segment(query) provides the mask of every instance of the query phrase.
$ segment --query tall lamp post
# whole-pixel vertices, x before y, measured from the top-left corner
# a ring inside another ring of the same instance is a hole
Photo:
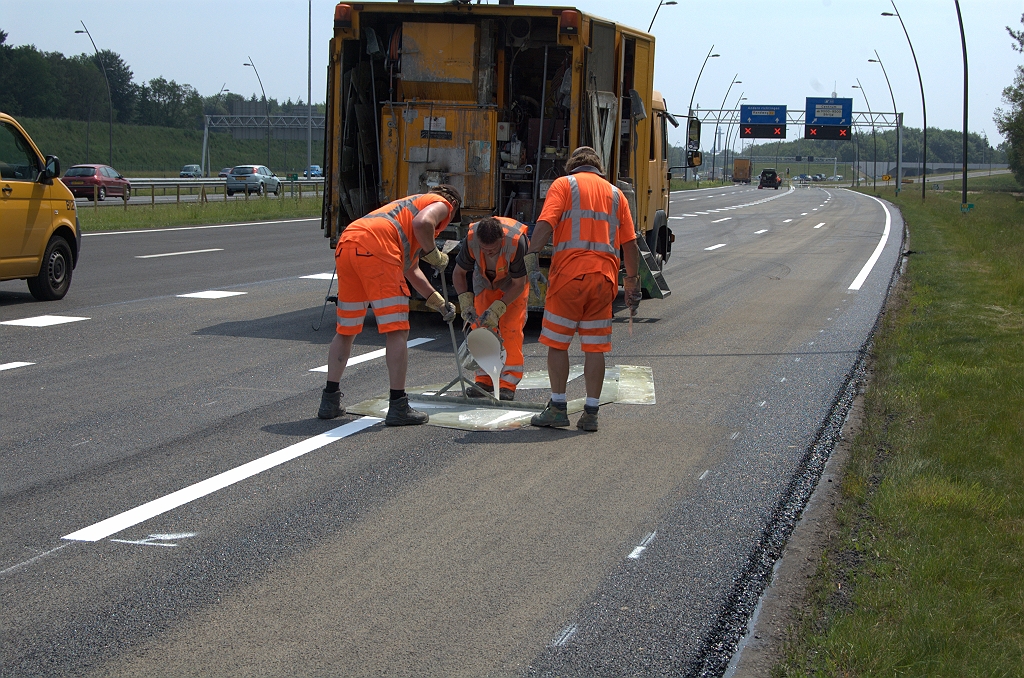
[[[715,150],[712,154],[713,167],[712,168],[712,180],[716,175],[716,158],[721,149],[717,148],[718,144],[719,128],[721,110],[720,110],[718,116],[716,116],[716,124],[714,140],[715,140]],[[727,98],[732,86],[735,84],[740,84],[743,82],[736,80],[738,74],[737,72],[732,80],[726,92],[721,105],[719,108],[724,109]],[[723,173],[725,168],[723,164]]]
[[[109,155],[108,164],[113,167],[112,150],[112,127],[113,115],[111,91],[108,78],[105,70],[105,66],[94,41],[83,21],[82,22],[83,30],[76,30],[75,34],[86,34],[89,38],[94,48],[94,51],[101,66],[105,81],[108,95],[109,113],[109,127],[108,131]]]
[[[309,23],[308,28],[308,53],[307,88],[308,86],[307,99],[308,114],[307,121],[307,157],[306,174],[308,178],[312,178],[311,164],[312,150],[312,113],[311,90],[311,16],[312,12],[311,7],[311,0],[309,0],[308,7],[308,19]]]
[[[860,83],[859,78],[857,78],[858,84],[853,86],[852,87],[861,91],[866,103],[872,124],[873,146],[874,147],[873,154],[873,190],[877,190],[877,143],[875,123],[866,92]]]
[[[963,63],[964,72],[963,79],[963,165],[962,194],[962,210],[968,209],[967,205],[968,157],[968,66],[966,42],[959,0],[954,0],[958,18],[962,45]]]
[[[900,192],[902,179],[901,173],[902,161],[901,155],[902,151],[901,138],[901,127],[899,119],[899,115],[891,86],[885,70],[884,65],[877,51],[875,49],[876,59],[869,59],[869,63],[878,63],[882,69],[890,94],[893,106],[894,120],[896,122],[897,140],[897,170],[895,194],[898,196]]]
[[[926,179],[927,157],[927,124],[925,95],[923,87],[923,82],[913,46],[906,28],[901,16],[898,11],[893,0],[891,0],[895,14],[883,11],[882,16],[896,16],[899,20],[903,29],[912,53],[919,81],[922,103],[923,129],[922,160],[921,158],[922,168],[922,201],[926,196]]]
[[[678,4],[676,0],[659,0],[659,3],[653,16],[648,29],[648,33],[650,33],[659,10],[662,5],[669,6],[677,5]]]
[[[713,54],[714,45],[713,44],[710,50],[704,61],[696,79],[688,107],[688,121],[693,115],[693,102],[698,84],[703,71],[707,63],[710,58],[716,58],[720,56],[719,54]]]
[[[263,94],[263,98],[265,105],[268,127],[268,149],[267,166],[270,167],[271,149],[271,124],[269,108],[269,104],[258,71],[250,57],[248,62],[242,65],[249,67],[252,67],[257,76]]]

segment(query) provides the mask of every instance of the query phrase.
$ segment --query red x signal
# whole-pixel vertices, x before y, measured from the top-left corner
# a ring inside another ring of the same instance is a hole
[[[839,134],[842,137],[846,137],[847,135],[847,130],[845,129],[840,129]]]
[[[752,128],[750,127],[745,127],[744,129],[744,133],[750,135],[748,134],[752,134]]]
[[[816,136],[817,134],[817,128],[815,128],[811,127],[810,129],[809,127],[809,132],[812,136]]]
[[[774,127],[774,134],[778,136],[781,136],[782,132],[780,127],[776,127],[775,129]]]

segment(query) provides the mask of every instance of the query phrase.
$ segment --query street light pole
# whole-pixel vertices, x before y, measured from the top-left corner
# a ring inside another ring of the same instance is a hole
[[[271,161],[271,124],[269,108],[269,102],[266,96],[258,71],[250,57],[248,62],[242,65],[252,67],[257,76],[263,95],[268,126],[268,148],[267,167],[269,168]]]
[[[964,72],[963,81],[963,159],[962,200],[962,210],[967,208],[968,156],[968,64],[966,42],[959,0],[954,0],[956,8],[959,24],[962,45],[963,63]]]
[[[307,105],[308,109],[307,126],[307,159],[306,174],[308,178],[312,178],[311,164],[312,142],[312,113],[311,88],[311,0],[309,0],[309,5],[308,9],[309,13],[308,38],[308,68],[307,72],[308,84]]]
[[[716,117],[716,124],[714,141],[715,147],[712,157],[713,164],[712,173],[712,179],[714,179],[716,175],[716,158],[721,149],[717,148],[718,144],[719,126],[721,114],[721,110]],[[738,74],[737,72],[732,80],[726,92],[721,105],[719,109],[724,109],[727,98],[732,86],[737,83],[741,84],[743,82],[736,80]]]
[[[688,107],[688,120],[693,117],[693,102],[696,90],[699,83],[699,80],[707,63],[710,58],[716,58],[720,56],[719,54],[712,54],[715,45],[712,45],[704,61],[696,79]]]
[[[877,190],[877,143],[875,123],[866,92],[860,83],[859,78],[857,78],[858,85],[852,86],[855,88],[860,89],[865,100],[872,123],[873,147],[873,190]]]
[[[923,87],[923,82],[913,46],[902,18],[895,5],[894,0],[891,0],[895,14],[883,11],[882,16],[896,16],[899,20],[903,29],[911,50],[918,76],[922,102],[923,125],[922,164],[922,200],[924,200],[926,195],[927,144],[927,124],[925,95]]]
[[[678,1],[674,0],[659,0],[659,3],[653,16],[651,21],[647,32],[650,33],[659,10],[662,5],[669,6],[676,5]]]
[[[882,69],[889,89],[894,111],[894,121],[896,122],[897,142],[897,165],[895,194],[898,196],[901,190],[902,174],[901,170],[902,166],[901,149],[902,151],[901,138],[901,126],[899,123],[899,116],[891,85],[888,78],[882,61],[877,51],[875,49],[876,59],[869,59],[869,62],[878,63]]]
[[[75,34],[86,34],[89,38],[94,48],[94,51],[101,66],[105,81],[108,95],[109,113],[108,144],[109,142],[109,155],[108,164],[113,167],[112,152],[112,127],[113,115],[111,91],[108,78],[105,70],[105,66],[94,41],[83,21],[81,21],[84,30],[76,30]]]

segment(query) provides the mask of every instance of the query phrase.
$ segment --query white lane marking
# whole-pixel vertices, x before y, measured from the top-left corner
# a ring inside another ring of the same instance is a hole
[[[687,200],[692,201],[694,201],[698,199],[696,198],[690,198]]]
[[[693,217],[698,215],[696,214],[688,213],[684,213],[683,217]]]
[[[560,635],[552,641],[550,647],[564,647],[569,641],[578,631],[578,626],[575,624],[571,624],[564,628]]]
[[[0,364],[0,371],[8,370],[26,366],[34,365],[36,363],[30,362],[12,362],[10,363]]]
[[[848,289],[853,290],[859,290],[865,281],[881,254],[887,241],[889,235],[891,222],[891,214],[883,202],[873,196],[866,196],[871,198],[880,204],[885,212],[885,223],[883,233],[879,242],[871,256]]]
[[[112,542],[124,543],[128,544],[164,547],[177,547],[178,543],[168,543],[172,540],[177,540],[194,537],[196,533],[189,532],[187,533],[159,534],[150,534],[145,539],[135,540],[111,539]]]
[[[789,223],[793,221],[793,219],[787,219],[782,222],[784,223]]]
[[[710,213],[708,212],[697,212],[698,215],[707,215]]]
[[[726,246],[726,244],[722,243],[724,244],[718,244],[710,247],[704,248],[707,251],[709,251],[717,249]]]
[[[679,216],[673,216],[668,218],[671,220],[681,220],[685,217]]]
[[[306,454],[379,423],[382,419],[375,417],[364,417],[264,456],[114,516],[64,536],[64,540],[89,541],[98,541],[159,515]]]
[[[214,229],[245,226],[264,225],[316,221],[320,220],[320,216],[311,218],[291,219],[281,220],[210,225],[183,227],[152,229],[147,229],[120,231],[109,231],[82,233],[83,237],[98,236],[125,235],[130,235],[148,233],[158,233],[191,230],[197,230]]]
[[[134,258],[145,259],[164,257],[211,252],[224,251],[223,248],[213,248],[211,249],[196,250],[190,251],[186,251],[167,253],[147,255],[139,255]]]
[[[6,325],[32,327],[43,327],[91,319],[87,317],[59,316],[53,315],[44,315],[22,319],[0,322],[0,324]]]
[[[71,544],[62,544],[62,545],[45,552],[27,560],[0,571],[0,577],[4,576],[8,574],[12,574],[20,569],[37,561],[42,558],[70,545]]]
[[[707,470],[706,470],[699,476],[698,480],[701,481],[705,479],[709,473],[711,471]]]
[[[801,213],[801,216],[805,216],[809,214],[807,213]]]
[[[639,559],[641,554],[647,549],[649,545],[655,538],[657,533],[656,531],[647,535],[640,543],[627,557],[634,560]]]
[[[787,378],[783,377],[780,381],[780,383],[782,383],[786,382]]]
[[[813,227],[816,229],[818,229],[825,225],[825,222],[822,222]]]
[[[760,408],[764,408],[766,405],[766,401],[761,401],[758,406]]]
[[[764,229],[754,232],[754,234],[761,234],[767,232],[768,229]]]
[[[176,295],[177,297],[186,298],[211,299],[217,299],[241,295],[248,294],[244,292],[236,292],[216,290],[209,290],[200,292]]]
[[[364,362],[385,356],[387,349],[379,349],[354,357],[350,357],[346,364],[347,367]],[[407,347],[413,347],[435,340],[432,338],[416,338],[407,341]],[[329,366],[326,365],[308,370],[312,372],[327,372]]]
[[[733,432],[730,436],[730,440],[734,440],[738,438],[739,434],[739,432]]]
[[[725,218],[724,218],[712,221],[711,223],[718,223],[733,219],[731,217],[727,217]]]
[[[819,208],[812,208],[812,211],[818,211]]]
[[[335,274],[333,273],[320,273],[318,274],[308,275],[304,276],[300,276],[301,279],[329,280],[333,278]]]

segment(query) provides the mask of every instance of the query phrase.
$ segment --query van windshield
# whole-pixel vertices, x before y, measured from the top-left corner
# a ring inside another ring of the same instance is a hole
[[[72,167],[65,172],[65,177],[81,177],[94,176],[96,169],[91,167]]]

